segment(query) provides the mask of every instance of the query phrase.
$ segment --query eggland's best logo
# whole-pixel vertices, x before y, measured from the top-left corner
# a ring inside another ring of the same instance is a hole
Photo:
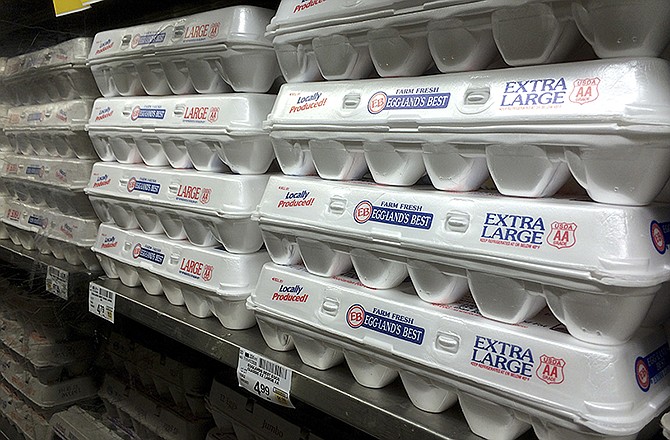
[[[141,244],[137,243],[133,249],[132,255],[134,259],[140,258],[139,257],[141,253],[142,249],[142,248]]]
[[[135,188],[137,181],[135,177],[131,177],[128,182],[127,185],[127,190],[128,192],[132,192]]]
[[[135,34],[132,39],[131,42],[130,46],[134,49],[135,48],[139,45],[140,39],[140,34]]]
[[[362,224],[367,222],[371,218],[373,210],[372,204],[368,201],[362,201],[355,207],[354,212],[354,219],[357,223]]]
[[[663,229],[659,223],[655,221],[652,221],[650,227],[650,231],[653,244],[655,248],[660,254],[664,254],[666,251],[667,245]]]
[[[132,111],[131,116],[130,116],[133,121],[137,120],[139,118],[141,110],[140,106],[135,106]]]
[[[346,320],[349,326],[353,328],[357,328],[362,326],[364,322],[365,318],[365,311],[361,305],[355,304],[347,310]]]
[[[387,99],[388,99],[386,93],[380,91],[376,93],[369,99],[368,106],[368,111],[372,114],[377,114],[381,112],[386,107]]]
[[[651,382],[649,368],[649,367],[645,359],[646,358],[638,357],[635,363],[635,370],[636,380],[639,387],[645,392],[649,390]]]

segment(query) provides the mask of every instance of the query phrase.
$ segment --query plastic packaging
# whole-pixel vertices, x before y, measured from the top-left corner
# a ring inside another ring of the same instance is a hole
[[[619,344],[630,338],[640,325],[657,325],[667,319],[670,309],[668,258],[670,206],[658,204],[642,207],[604,205],[564,198],[532,200],[505,197],[484,192],[449,194],[422,187],[407,188],[387,187],[361,182],[329,182],[318,179],[272,176],[257,213],[265,244],[274,263],[295,264],[302,260],[310,272],[323,276],[340,275],[353,267],[364,284],[381,289],[397,286],[409,275],[420,297],[427,302],[449,304],[471,290],[483,315],[504,322],[517,323],[530,318],[547,305],[575,337],[598,344]]]
[[[11,100],[16,105],[27,105],[87,98],[95,98],[99,96],[99,92],[90,69],[86,65],[86,58],[91,48],[91,38],[77,38],[40,50],[8,59],[4,72],[4,83]]]
[[[164,233],[173,240],[187,239],[196,246],[210,246],[221,243],[227,251],[234,253],[250,253],[258,251],[263,244],[257,221],[250,218],[260,200],[270,175],[240,175],[182,170],[152,168],[111,163],[96,163],[93,168],[90,181],[86,191],[100,220],[105,223],[114,223],[122,229],[134,229],[139,226],[144,232],[151,235]]]
[[[345,359],[357,382],[369,388],[383,387],[399,376],[413,404],[426,412],[441,412],[458,401],[470,427],[475,434],[491,440],[512,440],[531,427],[541,439],[587,439],[610,438],[632,439],[670,404],[670,349],[664,332],[658,327],[640,329],[628,343],[606,347],[584,343],[565,333],[565,328],[547,311],[528,321],[512,326],[487,319],[479,314],[474,303],[466,299],[449,305],[430,305],[407,293],[407,285],[398,289],[376,290],[366,288],[355,279],[345,277],[325,278],[309,274],[304,269],[269,265],[265,266],[256,289],[247,304],[256,314],[261,332],[270,347],[277,350],[288,350],[295,346],[303,362],[317,369],[328,369]]]
[[[145,163],[150,166],[161,166],[170,165],[175,168],[195,168],[200,171],[221,171],[228,170],[241,174],[261,174],[266,172],[274,159],[274,153],[268,136],[261,126],[271,109],[275,99],[275,95],[255,94],[237,94],[203,96],[195,95],[153,98],[141,97],[102,99],[96,101],[87,128],[95,149],[102,160],[107,161],[115,160],[122,163]]]
[[[200,93],[249,92],[267,92],[280,74],[272,45],[264,36],[265,28],[274,14],[273,10],[249,6],[234,6],[179,18],[122,29],[100,32],[94,38],[88,61],[99,88],[104,96],[158,95]]]
[[[502,194],[529,197],[550,197],[573,176],[595,201],[633,206],[648,204],[660,194],[670,177],[668,135],[670,128],[670,63],[661,59],[642,58],[565,64],[410,78],[283,85],[267,122],[278,161],[285,174],[300,175],[319,173],[322,178],[337,180],[359,179],[369,170],[378,183],[405,186],[414,184],[426,173],[436,188],[449,191],[467,191],[477,189],[490,175]]]
[[[64,215],[52,209],[38,207],[19,202],[10,202],[4,214],[2,221],[6,226],[9,237],[15,245],[19,245],[28,250],[38,249],[42,254],[51,254],[58,259],[63,259],[73,265],[83,265],[90,270],[99,270],[99,265],[90,248],[95,242],[99,222],[94,219],[86,219]]]
[[[126,285],[132,287],[142,285],[149,295],[165,295],[170,303],[177,305],[185,304],[191,314],[197,317],[204,318],[212,315],[216,316],[224,327],[232,329],[244,329],[255,325],[253,316],[245,307],[245,301],[253,289],[263,264],[270,260],[266,251],[249,254],[233,254],[217,247],[196,247],[186,242],[177,242],[165,236],[147,235],[137,231],[126,231],[114,226],[101,224],[93,250],[98,256],[102,267],[108,277],[119,278]]]
[[[97,159],[97,155],[84,128],[90,116],[93,104],[93,100],[77,100],[31,106],[11,108],[8,112],[8,122],[4,125],[5,134],[16,153],[27,155],[49,156],[66,158]]]
[[[314,81],[324,78],[332,80],[366,78],[375,71],[381,77],[417,76],[436,67],[443,72],[484,69],[501,55],[505,62],[514,66],[564,61],[585,39],[600,58],[659,56],[670,42],[670,33],[665,25],[670,19],[670,6],[662,0],[641,0],[633,4],[625,0],[601,2],[586,0],[565,1],[557,0],[532,0],[521,2],[505,0],[464,1],[386,0],[341,3],[322,0],[283,0],[268,29],[268,37],[272,39],[284,77],[290,82]]]

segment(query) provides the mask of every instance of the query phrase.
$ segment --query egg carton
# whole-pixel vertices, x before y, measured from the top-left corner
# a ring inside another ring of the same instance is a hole
[[[108,417],[119,422],[123,426],[133,431],[139,439],[146,440],[162,439],[167,440],[200,440],[204,438],[212,425],[211,418],[190,418],[158,403],[141,393],[128,387],[118,380],[107,375],[99,394],[105,405]]]
[[[9,359],[4,359],[0,366],[0,373],[5,380],[31,403],[42,411],[51,412],[63,409],[79,401],[84,401],[92,399],[97,395],[97,387],[92,377],[82,376],[51,384],[45,384],[39,381],[36,377],[31,375],[21,364]]]
[[[39,104],[85,98],[94,98],[100,95],[91,71],[86,65],[86,58],[91,49],[91,38],[75,38],[48,48],[7,59],[3,80],[11,101],[16,105],[24,105]]]
[[[113,223],[123,229],[135,229],[139,227],[148,235],[165,233],[170,239],[181,240],[187,238],[195,246],[210,246],[221,243],[227,251],[234,253],[249,253],[258,251],[263,244],[258,223],[250,218],[259,202],[270,175],[240,175],[181,170],[149,168],[144,166],[132,166],[113,163],[96,163],[93,168],[90,181],[86,191],[99,218],[104,223]]]
[[[666,140],[670,129],[670,63],[661,59],[640,58],[608,61],[597,61],[412,78],[283,85],[267,124],[278,161],[285,174],[296,175],[319,174],[322,178],[334,180],[355,180],[370,172],[377,183],[402,186],[412,185],[427,174],[435,188],[448,191],[469,191],[479,188],[490,176],[500,192],[506,195],[529,197],[547,197],[556,193],[572,176],[594,200],[605,203],[632,205],[648,204],[661,194],[670,176],[670,169],[664,165],[670,158]]]
[[[624,0],[616,0],[603,3],[586,0],[531,0],[520,2],[508,0],[464,1],[386,0],[360,3],[350,2],[344,7],[338,3],[322,1],[283,0],[268,29],[268,37],[272,39],[283,75],[290,83],[324,79],[333,80],[366,78],[374,73],[382,77],[417,76],[435,67],[443,72],[484,69],[501,55],[507,64],[514,66],[550,63],[565,60],[585,39],[600,58],[612,58],[636,56],[660,56],[670,41],[670,34],[664,26],[670,18],[670,6],[661,0],[643,0],[634,5]]]
[[[123,440],[120,436],[106,426],[98,419],[78,406],[75,405],[64,411],[54,414],[51,418],[49,422],[51,433],[50,440],[55,440],[60,438],[71,440]]]
[[[11,105],[0,103],[0,153],[6,153],[14,151],[14,148],[11,144],[8,137],[4,134],[4,129],[8,123],[9,119],[8,113],[11,108]],[[0,97],[2,93],[2,86],[0,83]],[[0,67],[0,79],[2,75]]]
[[[9,387],[4,384],[0,384],[0,410],[9,422],[28,440],[48,440],[50,427],[46,418],[38,413],[28,405],[25,404],[22,399],[15,394]]]
[[[361,182],[329,182],[318,179],[272,176],[257,213],[267,250],[274,262],[280,264],[296,264],[302,260],[310,272],[327,277],[344,273],[353,267],[365,286],[381,289],[396,287],[409,275],[419,296],[426,302],[447,304],[457,300],[470,289],[483,315],[506,323],[518,323],[533,316],[547,305],[576,338],[599,344],[619,344],[630,338],[641,324],[654,325],[667,319],[670,309],[668,256],[670,206],[659,204],[642,207],[629,207],[558,198],[529,201],[480,192],[476,193],[449,194],[420,187],[410,188],[387,187]]]
[[[68,158],[97,159],[97,155],[85,130],[85,126],[90,116],[93,104],[93,100],[76,100],[62,102],[11,108],[8,112],[8,119],[4,126],[4,133],[14,151],[19,154]]]
[[[53,210],[33,206],[18,202],[10,202],[2,220],[6,227],[11,241],[16,245],[28,250],[37,250],[43,254],[52,254],[55,258],[64,260],[73,265],[83,265],[90,270],[99,270],[97,260],[90,248],[95,241],[97,233],[98,221],[93,219],[86,219],[64,215]]]
[[[214,380],[209,396],[208,405],[218,429],[227,434],[233,432],[238,440],[255,440],[270,439],[299,440],[307,438],[311,440],[322,440],[307,429],[302,427],[267,409],[254,400],[227,386],[218,380]],[[229,440],[224,436],[214,436],[214,440]]]
[[[228,432],[227,430],[223,430],[218,428],[212,428],[207,434],[204,440],[240,440],[233,432]]]
[[[276,95],[246,93],[238,94],[201,96],[195,95],[150,98],[140,97],[102,99],[96,100],[87,129],[94,147],[102,160],[126,163],[145,163],[150,166],[163,166],[170,165],[175,168],[195,168],[200,171],[230,171],[242,174],[261,174],[266,172],[274,159],[274,153],[268,135],[262,128],[262,123],[270,111]]]
[[[266,251],[261,251],[251,254],[233,254],[216,247],[197,247],[185,242],[176,242],[165,236],[147,235],[137,231],[126,231],[114,226],[101,224],[94,249],[106,274],[109,278],[119,278],[123,284],[132,287],[142,285],[149,295],[165,295],[169,302],[175,305],[185,305],[192,315],[203,318],[215,315],[224,327],[232,329],[245,329],[255,325],[253,315],[245,309],[244,302],[253,289],[262,265],[270,259]]]
[[[90,340],[83,340],[54,344],[30,334],[21,339],[8,340],[3,337],[2,342],[9,350],[15,361],[21,363],[28,372],[42,383],[47,384],[56,382],[63,378],[69,378],[84,375],[88,370],[94,357]]]
[[[40,206],[45,206],[60,210],[63,214],[80,216],[86,218],[95,218],[95,212],[83,191],[86,187],[95,161],[91,160],[36,157],[32,157],[20,155],[7,155],[4,159],[4,164],[0,173],[0,181],[4,190],[10,198]]]
[[[94,38],[88,62],[100,90],[105,97],[114,96],[188,94],[192,93],[267,92],[280,74],[273,48],[269,40],[264,37],[265,28],[274,14],[273,10],[249,6],[233,6],[174,19],[127,28],[100,32]]]
[[[127,374],[131,383],[164,402],[168,403],[182,411],[197,417],[202,417],[210,414],[205,406],[204,396],[211,386],[211,374],[205,369],[186,364],[140,345],[134,344],[116,335],[110,339],[107,352],[114,366],[114,371]]]
[[[531,320],[513,326],[492,321],[479,314],[474,301],[465,299],[449,305],[427,304],[407,291],[408,286],[395,289],[379,290],[366,288],[354,278],[338,277],[329,279],[312,275],[301,268],[266,265],[248,305],[255,313],[265,341],[273,349],[283,351],[296,348],[303,363],[318,369],[328,369],[345,360],[357,382],[369,388],[382,388],[399,376],[413,404],[424,411],[439,413],[458,402],[473,433],[488,439],[511,440],[532,427],[539,439],[594,439],[603,438],[632,439],[670,404],[670,350],[666,336],[660,327],[640,329],[629,342],[615,346],[598,346],[582,342],[566,334],[564,327],[547,310]]]

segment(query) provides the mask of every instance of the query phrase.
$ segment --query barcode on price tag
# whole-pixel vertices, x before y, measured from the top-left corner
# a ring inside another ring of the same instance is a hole
[[[104,319],[114,323],[115,292],[103,288],[95,284],[91,283],[89,286],[89,312]]]
[[[66,300],[68,299],[68,283],[69,273],[66,271],[53,266],[47,266],[46,283],[46,291]]]
[[[239,385],[261,398],[279,405],[294,408],[290,400],[290,394],[292,374],[292,370],[247,350],[240,348],[237,372],[238,380]]]

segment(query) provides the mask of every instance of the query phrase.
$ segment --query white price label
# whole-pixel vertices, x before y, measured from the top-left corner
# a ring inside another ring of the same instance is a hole
[[[290,400],[290,394],[292,375],[292,370],[244,349],[240,347],[239,354],[239,359],[237,371],[238,382],[241,387],[266,400],[285,407],[294,408]]]
[[[53,266],[47,266],[46,283],[46,291],[66,300],[68,299],[68,283],[69,273],[66,271]]]
[[[115,292],[103,288],[95,284],[91,283],[89,286],[89,312],[113,323],[114,323],[115,295]]]

